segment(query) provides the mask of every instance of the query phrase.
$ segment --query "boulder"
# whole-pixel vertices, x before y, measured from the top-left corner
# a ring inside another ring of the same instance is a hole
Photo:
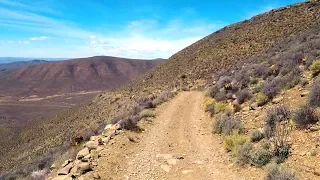
[[[59,170],[58,169],[58,173],[57,171],[58,175],[68,175],[70,171],[71,168],[73,168],[73,164],[68,164],[68,165]]]
[[[98,141],[89,141],[83,146],[86,147],[90,150],[89,151],[93,149],[97,149],[98,145]]]
[[[86,147],[84,148],[78,152],[77,157],[77,159],[81,159],[90,153],[88,147]]]
[[[51,180],[72,180],[72,177],[68,175],[60,175],[56,177]]]
[[[67,166],[70,162],[71,161],[67,160],[62,164],[62,168],[63,167]]]
[[[108,124],[104,129],[106,131],[112,128],[113,125],[112,124]]]
[[[88,162],[83,162],[77,165],[79,171],[83,172],[81,173],[86,172],[92,170],[92,167],[90,163]]]
[[[91,158],[91,154],[89,154],[87,155],[80,160],[83,162],[89,162]]]

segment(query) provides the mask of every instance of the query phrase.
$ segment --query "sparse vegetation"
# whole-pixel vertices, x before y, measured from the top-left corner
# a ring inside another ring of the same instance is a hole
[[[264,138],[264,135],[263,134],[260,130],[256,130],[254,131],[250,134],[250,138],[252,142],[258,142]]]
[[[255,99],[258,105],[258,106],[262,106],[266,104],[269,100],[267,96],[260,92],[260,93],[257,94]]]
[[[318,107],[320,106],[320,80],[319,80],[315,82],[312,87],[311,90],[308,101],[309,101],[309,103],[311,106]]]
[[[279,165],[277,164],[273,163],[269,165],[267,169],[267,174],[265,178],[265,180],[295,180],[297,179],[294,173]]]
[[[214,132],[220,134],[226,135],[230,135],[234,133],[242,133],[243,131],[243,127],[239,117],[237,117],[228,112],[220,115],[216,117],[216,120],[214,124]]]
[[[239,104],[241,104],[250,99],[251,99],[252,95],[252,94],[248,89],[244,89],[239,91],[236,93],[236,98]]]
[[[155,117],[156,115],[154,111],[149,109],[144,109],[144,110],[140,112],[139,117],[140,119],[150,117]]]
[[[290,147],[288,143],[288,136],[292,129],[292,125],[290,121],[291,112],[285,107],[285,106],[281,105],[280,106],[276,106],[268,110],[266,120],[265,118],[264,136],[271,142],[273,150],[272,151],[274,156],[275,156],[281,161],[288,157],[289,153],[289,149]]]
[[[320,73],[320,60],[316,60],[314,61],[313,61],[310,67],[310,69],[315,77],[317,75]]]
[[[259,167],[263,166],[269,163],[271,159],[272,156],[269,151],[266,150],[262,148],[260,148],[254,152],[251,156],[250,161],[252,165]]]
[[[251,155],[254,148],[253,144],[251,142],[247,142],[245,143],[239,147],[236,153],[236,162],[240,165],[244,165],[250,163]]]
[[[248,137],[235,132],[230,135],[226,135],[224,138],[223,142],[226,149],[226,150],[231,151],[235,153],[236,153],[236,152],[240,146],[247,142]]]
[[[303,106],[294,113],[294,115],[293,119],[295,123],[296,123],[299,128],[307,128],[308,126],[308,125],[317,123],[319,121],[314,109],[311,107],[307,106]]]

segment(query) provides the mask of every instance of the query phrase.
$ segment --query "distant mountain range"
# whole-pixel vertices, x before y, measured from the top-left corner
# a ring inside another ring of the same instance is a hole
[[[50,61],[42,60],[33,60],[31,61],[19,61],[7,63],[0,63],[0,71],[10,71],[25,67],[25,66],[39,64],[46,63]]]
[[[25,57],[27,58],[23,57],[0,57],[0,64],[15,62],[25,61],[40,60],[53,61],[66,60],[71,58],[29,58]]]
[[[134,77],[138,76],[146,72],[160,63],[163,59],[150,60],[128,59],[104,56],[58,61],[35,60],[15,62],[4,64],[0,64],[0,94],[15,96],[44,95],[42,96],[57,94],[73,93],[81,91],[106,90],[107,89],[113,88],[128,81]]]

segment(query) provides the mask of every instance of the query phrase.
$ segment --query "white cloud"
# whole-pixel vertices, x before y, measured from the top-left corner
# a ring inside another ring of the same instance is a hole
[[[175,18],[164,24],[156,19],[142,19],[129,22],[118,29],[107,33],[79,27],[77,23],[50,17],[43,14],[41,8],[23,4],[22,3],[16,4],[10,0],[0,0],[0,5],[5,3],[11,6],[18,6],[18,9],[0,7],[0,26],[12,29],[16,29],[36,33],[46,34],[48,36],[30,37],[27,41],[23,41],[19,44],[31,44],[29,49],[21,49],[20,55],[30,57],[43,56],[38,53],[44,53],[46,57],[75,57],[101,55],[117,56],[131,58],[167,58],[180,50],[224,26],[224,23],[211,21],[200,19],[196,20]],[[46,40],[54,36],[54,40],[61,39],[60,44],[52,43],[51,47],[30,47],[33,45],[29,42],[35,41]],[[0,56],[4,56],[4,53],[14,52],[14,48],[10,51],[0,51]],[[197,13],[192,8],[186,13]]]
[[[40,41],[49,39],[49,37],[47,36],[40,36],[38,37],[33,37],[29,38],[29,40],[34,41]]]

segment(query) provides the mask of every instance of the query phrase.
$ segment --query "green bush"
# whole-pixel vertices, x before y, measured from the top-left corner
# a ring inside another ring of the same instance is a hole
[[[252,142],[258,142],[265,137],[264,136],[264,135],[260,130],[256,130],[254,131],[250,134],[250,138]]]
[[[260,93],[257,94],[255,100],[256,98],[256,101],[258,105],[258,106],[262,106],[266,104],[268,101],[269,100],[267,96],[260,92]]]
[[[259,149],[251,155],[250,161],[251,159],[251,164],[253,164],[255,166],[260,167],[264,165],[265,165],[270,162],[272,156],[271,156],[270,152],[262,148]]]
[[[316,75],[320,73],[320,60],[315,60],[317,61],[313,61],[310,67],[311,72],[312,70],[313,75]]]
[[[270,164],[267,169],[267,174],[265,178],[265,180],[295,180],[297,179],[294,173],[290,171],[285,168],[284,168],[277,164],[273,163],[274,164]]]
[[[228,104],[226,104],[222,102],[216,102],[214,105],[214,109],[216,114],[218,114],[222,112],[230,111],[230,110],[227,105]]]
[[[247,136],[243,135],[241,135],[238,133],[233,133],[232,135],[228,135],[224,137],[224,145],[226,149],[226,150],[236,152],[238,150],[239,146],[243,145],[247,140]]]

